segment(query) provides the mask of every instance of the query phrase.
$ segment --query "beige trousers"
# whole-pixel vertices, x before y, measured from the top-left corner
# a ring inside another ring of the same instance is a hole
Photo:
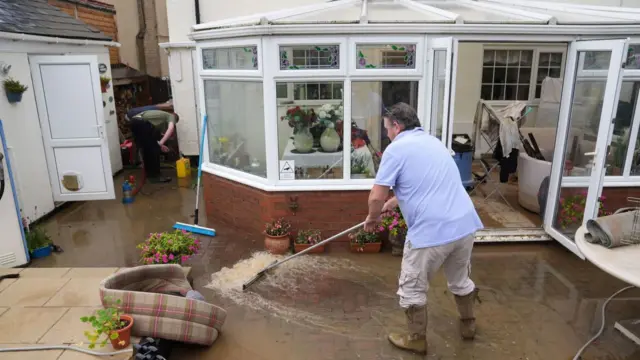
[[[399,288],[397,292],[400,298],[399,303],[401,307],[406,308],[412,305],[422,306],[427,304],[427,293],[432,276],[443,266],[449,289],[454,295],[463,296],[470,294],[476,287],[470,277],[471,265],[470,261],[475,235],[473,234],[450,243],[438,246],[417,249],[413,248],[409,240],[405,242],[399,282]]]

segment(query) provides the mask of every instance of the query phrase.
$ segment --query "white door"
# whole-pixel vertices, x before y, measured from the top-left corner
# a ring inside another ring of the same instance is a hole
[[[557,132],[544,220],[544,230],[578,256],[583,257],[574,242],[575,230],[589,220],[598,217],[607,151],[611,141],[621,82],[623,64],[628,45],[628,40],[575,41],[569,47],[564,80]],[[607,71],[607,78],[593,77],[593,68]]]
[[[33,56],[29,58],[38,111],[42,132],[51,184],[55,201],[74,201],[114,199],[115,195],[105,128],[97,56]]]
[[[450,37],[444,38],[427,38],[428,47],[427,60],[428,64],[427,69],[427,82],[426,97],[428,104],[427,121],[430,133],[445,142],[450,148],[453,128],[453,118],[452,114],[453,104],[452,94],[453,74],[455,70],[455,59],[454,48],[458,41]]]

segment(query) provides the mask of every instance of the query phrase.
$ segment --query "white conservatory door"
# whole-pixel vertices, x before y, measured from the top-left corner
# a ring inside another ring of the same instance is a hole
[[[451,145],[451,139],[453,128],[453,118],[451,110],[453,107],[453,98],[452,94],[453,74],[455,70],[455,62],[454,45],[458,42],[449,36],[445,38],[428,38],[427,41],[427,79],[426,98],[430,103],[427,109],[427,122],[430,133],[445,142],[450,149]]]
[[[53,191],[54,201],[76,201],[114,199],[115,197],[104,118],[97,58],[94,54],[80,56],[33,56],[29,58],[34,88],[50,179]]]
[[[624,59],[628,45],[628,40],[574,41],[569,47],[562,93],[557,132],[546,206],[544,216],[544,228],[547,233],[577,255],[583,258],[574,241],[575,231],[589,220],[597,218],[604,177],[607,151],[611,141],[620,89]],[[593,70],[608,70],[607,78],[593,78]]]

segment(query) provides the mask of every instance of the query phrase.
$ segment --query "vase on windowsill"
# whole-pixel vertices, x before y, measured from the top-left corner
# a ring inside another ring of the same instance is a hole
[[[313,137],[308,127],[306,127],[297,131],[293,138],[293,144],[298,153],[308,153],[312,151],[314,141]]]
[[[333,127],[327,127],[322,134],[320,139],[320,143],[323,151],[331,153],[337,151],[340,145],[340,137],[336,131]]]

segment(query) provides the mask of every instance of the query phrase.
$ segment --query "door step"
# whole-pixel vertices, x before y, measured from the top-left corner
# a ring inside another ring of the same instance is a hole
[[[490,229],[486,230],[476,231],[475,240],[476,243],[497,243],[520,242],[532,242],[549,241],[553,239],[542,229],[514,229],[510,230],[502,229]]]

